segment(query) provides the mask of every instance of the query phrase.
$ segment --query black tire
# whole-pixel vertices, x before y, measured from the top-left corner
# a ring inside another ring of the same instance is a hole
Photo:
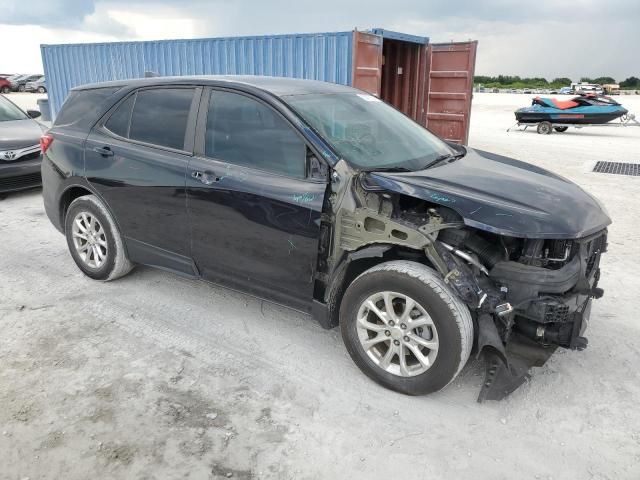
[[[3,94],[7,94],[11,93],[11,89],[7,86],[6,86],[2,88],[2,92]]]
[[[37,91],[42,94],[46,93],[46,89],[45,88],[41,86],[42,87],[38,87]]]
[[[568,130],[568,126],[557,126],[559,127],[554,127],[554,129],[556,132],[560,132],[560,133],[564,132]]]
[[[544,122],[538,123],[537,129],[537,133],[540,134],[550,134],[552,131],[552,124],[549,122]]]
[[[18,91],[20,92],[24,92],[25,90],[25,85],[19,85],[18,87]]]
[[[84,274],[95,280],[108,281],[114,280],[127,274],[133,268],[133,264],[128,259],[121,235],[113,218],[104,205],[95,195],[87,195],[75,199],[68,208],[65,219],[65,234],[69,251],[76,264]],[[100,267],[90,267],[81,257],[75,246],[73,238],[73,223],[77,216],[84,212],[89,214],[97,219],[106,238],[107,249],[106,258]]]
[[[346,291],[341,304],[340,313],[340,323],[343,340],[351,357],[359,368],[369,377],[386,388],[409,395],[421,395],[435,392],[447,386],[457,375],[468,360],[473,343],[473,324],[469,310],[445,283],[435,271],[419,263],[408,261],[392,261],[380,264],[366,271],[353,281]],[[435,326],[440,346],[433,362],[427,370],[414,376],[403,376],[386,371],[375,363],[366,352],[358,336],[357,317],[360,307],[370,296],[383,291],[390,291],[411,297],[429,314]]]

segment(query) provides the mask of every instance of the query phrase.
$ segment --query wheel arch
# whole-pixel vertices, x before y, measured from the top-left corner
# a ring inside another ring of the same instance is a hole
[[[64,229],[66,213],[67,213],[69,207],[74,200],[83,196],[93,195],[97,197],[111,216],[119,231],[123,233],[117,218],[107,202],[105,200],[96,190],[85,184],[73,184],[66,187],[60,197],[59,206],[60,223]]]
[[[314,315],[324,328],[330,329],[339,325],[339,315],[340,307],[345,291],[352,282],[365,271],[382,263],[394,260],[408,260],[423,264],[433,269],[433,267],[422,250],[413,250],[394,244],[371,244],[359,249],[348,253],[334,270],[328,281],[323,295],[316,294],[315,302],[320,302],[324,305],[323,312],[314,312]]]
[[[60,197],[59,204],[60,225],[62,225],[64,230],[65,221],[64,221],[69,207],[74,200],[83,196],[86,196],[94,194],[94,192],[84,186],[78,185],[72,185],[65,189]]]

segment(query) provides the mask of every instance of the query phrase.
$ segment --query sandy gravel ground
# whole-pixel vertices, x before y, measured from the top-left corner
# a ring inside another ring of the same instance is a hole
[[[89,280],[73,265],[63,237],[48,223],[38,191],[14,195],[0,203],[0,479],[209,479],[213,478],[324,479],[346,478],[381,479],[640,479],[640,326],[637,313],[640,261],[640,178],[588,173],[596,159],[640,162],[640,129],[592,128],[545,136],[530,132],[505,132],[513,122],[512,110],[529,102],[529,95],[475,94],[470,145],[520,158],[564,175],[601,198],[615,221],[610,230],[610,250],[603,261],[602,285],[606,296],[594,305],[586,352],[559,351],[528,383],[503,402],[475,403],[483,372],[481,363],[472,361],[446,390],[428,397],[412,398],[389,392],[369,381],[351,362],[336,330],[327,332],[305,316],[237,293],[148,268],[139,268],[121,281],[105,284]],[[624,103],[640,113],[640,97],[620,97]],[[27,104],[38,96],[12,96]]]

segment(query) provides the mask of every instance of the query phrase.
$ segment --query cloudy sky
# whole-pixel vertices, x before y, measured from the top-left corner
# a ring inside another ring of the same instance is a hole
[[[479,41],[476,74],[512,74],[524,76],[570,77],[611,75],[619,81],[631,75],[640,76],[640,0],[634,0],[524,0],[365,0],[48,0],[2,0],[0,11],[0,34],[3,44],[0,54],[0,72],[42,72],[39,44],[225,36],[282,33],[337,31],[378,27],[430,37],[433,42],[475,39]]]

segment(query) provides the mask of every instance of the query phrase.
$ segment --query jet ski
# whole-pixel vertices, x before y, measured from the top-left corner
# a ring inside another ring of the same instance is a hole
[[[578,125],[593,124],[603,124],[626,115],[628,111],[612,98],[591,93],[586,93],[568,100],[560,100],[553,98],[544,98],[538,97],[534,98],[530,107],[521,108],[515,111],[516,120],[520,124],[533,124],[543,122],[548,122],[554,124]]]

